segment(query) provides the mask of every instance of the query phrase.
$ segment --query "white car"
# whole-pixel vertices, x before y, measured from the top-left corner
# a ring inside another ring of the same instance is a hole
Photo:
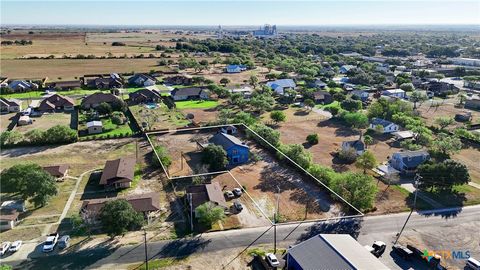
[[[235,197],[233,193],[231,191],[227,191],[226,190],[225,195],[228,199],[231,199]]]
[[[266,258],[268,262],[272,267],[276,267],[280,265],[280,263],[277,258],[275,254],[271,253],[267,253],[269,254],[266,254]]]
[[[240,197],[242,194],[242,190],[239,188],[235,188],[232,190],[234,195],[238,197]]]
[[[0,256],[3,256],[8,250],[11,244],[10,242],[3,242],[0,247]]]
[[[16,240],[18,241],[13,242],[10,247],[9,250],[11,252],[15,252],[19,250],[22,245],[22,241],[20,240]]]
[[[43,246],[43,252],[49,252],[53,251],[55,246],[57,243],[58,237],[59,237],[58,233],[55,233],[48,235],[46,240]]]

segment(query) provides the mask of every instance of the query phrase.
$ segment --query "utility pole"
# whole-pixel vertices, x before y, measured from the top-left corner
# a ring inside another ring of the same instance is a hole
[[[145,260],[146,270],[148,270],[149,269],[148,264],[148,260],[147,245],[147,236],[146,238],[147,234],[145,228],[144,230],[144,240],[145,256]]]
[[[412,207],[411,211],[408,216],[403,226],[397,236],[393,244],[395,245],[398,241],[412,214],[416,207],[416,203],[418,190],[418,185],[422,177],[420,175],[416,174],[414,180],[414,185],[415,189],[413,206]]]
[[[277,243],[276,238],[276,226],[278,215],[279,205],[279,201],[280,189],[277,185],[277,191],[278,189],[276,204],[275,210],[273,223],[274,231],[274,253],[275,255],[277,250],[276,243]]]

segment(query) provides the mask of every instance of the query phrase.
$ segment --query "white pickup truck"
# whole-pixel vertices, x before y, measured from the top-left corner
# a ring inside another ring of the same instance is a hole
[[[46,240],[43,246],[43,252],[49,252],[53,251],[56,244],[57,244],[58,238],[59,237],[58,233],[55,233],[48,235]]]

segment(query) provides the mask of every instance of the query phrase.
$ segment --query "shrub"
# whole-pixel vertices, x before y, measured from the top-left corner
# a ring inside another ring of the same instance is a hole
[[[347,163],[352,163],[356,160],[357,156],[356,150],[353,148],[347,148],[345,149],[341,149],[338,153],[338,157],[343,161]]]
[[[315,145],[313,144],[318,144],[319,140],[319,138],[318,134],[309,134],[306,138],[307,142],[310,144]]]
[[[161,163],[167,168],[171,165],[172,161],[170,155],[169,157],[168,152],[165,147],[161,146],[157,146],[154,148],[156,153],[160,159]],[[152,162],[154,166],[160,167],[160,163],[156,155],[154,153],[152,157]]]

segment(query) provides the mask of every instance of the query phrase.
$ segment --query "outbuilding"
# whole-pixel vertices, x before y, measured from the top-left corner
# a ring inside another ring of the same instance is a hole
[[[101,121],[89,121],[91,122],[87,122],[86,127],[87,125],[88,133],[89,134],[97,134],[102,133],[103,129],[103,125]]]

